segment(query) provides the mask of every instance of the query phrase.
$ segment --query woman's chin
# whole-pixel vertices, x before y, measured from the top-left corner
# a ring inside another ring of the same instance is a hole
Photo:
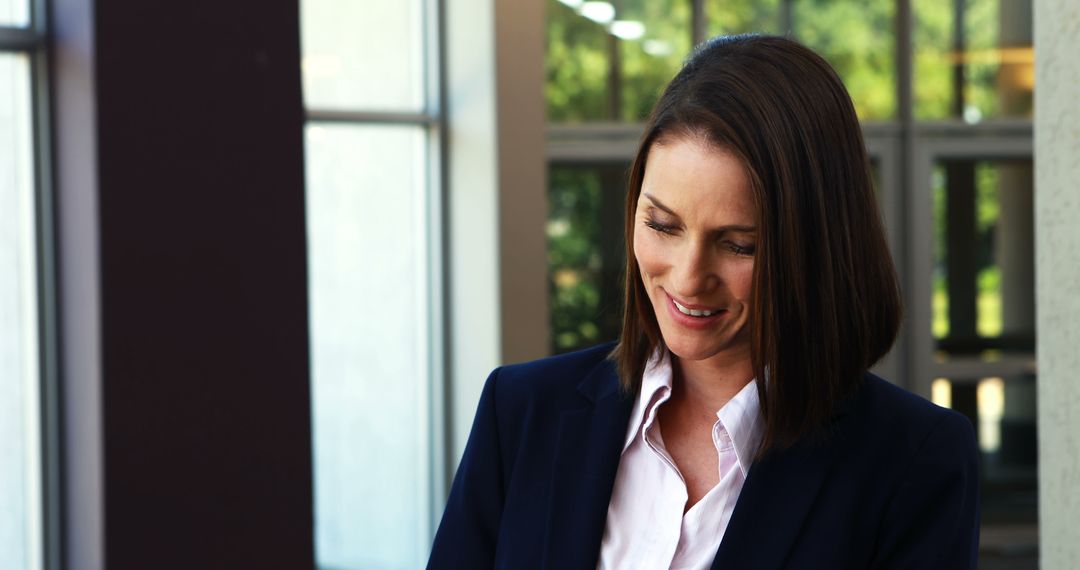
[[[716,355],[719,351],[719,347],[698,342],[688,342],[682,339],[676,339],[671,342],[666,343],[669,350],[673,355],[683,360],[693,361],[704,360]]]
[[[686,361],[702,361],[723,355],[728,359],[741,355],[748,359],[750,358],[749,342],[739,342],[732,339],[725,340],[716,338],[687,338],[681,335],[665,336],[665,344],[672,355]]]

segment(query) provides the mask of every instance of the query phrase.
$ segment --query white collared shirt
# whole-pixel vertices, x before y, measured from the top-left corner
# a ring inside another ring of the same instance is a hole
[[[672,371],[670,356],[665,352],[650,359],[643,376],[641,389],[634,406],[609,506],[598,565],[599,569],[706,569],[710,567],[728,524],[752,461],[761,443],[764,425],[755,381],[751,381],[716,413],[717,420],[712,429],[712,439],[718,455],[719,483],[684,514],[688,493],[684,480],[664,445],[657,417],[658,410],[672,395]]]

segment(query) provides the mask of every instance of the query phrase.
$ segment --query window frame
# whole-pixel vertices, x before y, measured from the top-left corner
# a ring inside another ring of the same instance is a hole
[[[358,126],[390,125],[422,128],[426,140],[425,159],[425,206],[426,232],[425,241],[426,335],[426,374],[421,387],[427,410],[425,442],[428,448],[426,455],[428,502],[424,533],[428,542],[433,539],[444,508],[449,482],[456,464],[449,451],[448,394],[446,291],[444,272],[447,264],[446,237],[447,212],[445,208],[447,191],[448,135],[446,110],[447,94],[445,0],[418,0],[423,58],[423,109],[416,112],[386,111],[361,108],[322,108],[305,104],[305,129],[322,124]],[[317,549],[315,564],[319,563]],[[317,382],[313,375],[310,382]]]
[[[881,174],[880,204],[898,272],[904,280],[908,317],[893,349],[875,369],[897,384],[928,398],[933,377],[948,376],[954,367],[967,374],[975,364],[955,363],[942,366],[934,363],[929,323],[929,301],[928,292],[930,275],[928,235],[919,223],[928,215],[929,170],[935,157],[966,158],[1032,158],[1032,119],[1012,117],[991,118],[975,124],[951,120],[919,121],[914,118],[914,54],[912,46],[914,33],[913,0],[895,0],[896,74],[896,114],[892,120],[861,121],[861,125],[869,154],[878,162]],[[580,124],[547,124],[547,165],[632,160],[644,123],[617,123],[591,122]],[[1034,366],[1034,358],[1024,357],[976,366],[978,370],[991,376],[1029,370]],[[695,42],[700,41],[707,19],[704,0],[688,0],[693,6],[691,28]],[[782,0],[780,17],[791,24],[791,0]]]
[[[28,0],[29,16],[26,26],[0,25],[0,53],[21,54],[28,58],[31,112],[34,244],[36,295],[36,341],[38,350],[37,417],[38,431],[36,435],[38,484],[38,526],[30,543],[38,552],[36,569],[59,570],[62,566],[61,450],[59,390],[57,370],[56,288],[52,169],[52,135],[50,89],[50,66],[48,44],[48,2],[44,0]]]
[[[893,349],[873,370],[894,383],[931,400],[933,379],[946,378],[973,397],[979,378],[1030,378],[1036,374],[1038,360],[1034,352],[1005,354],[990,363],[975,356],[954,356],[945,362],[937,360],[931,326],[931,300],[933,272],[931,174],[936,162],[942,159],[1034,159],[1034,117],[994,116],[973,124],[957,119],[916,120],[915,114],[915,38],[916,24],[914,0],[895,0],[893,31],[895,46],[895,114],[886,120],[860,120],[868,153],[878,168],[878,198],[907,307],[905,319]],[[547,128],[547,167],[632,160],[644,124],[591,122],[582,124],[548,123]],[[694,6],[692,29],[695,44],[704,39],[707,3],[702,0],[685,0]],[[788,23],[783,29],[791,29],[793,0],[780,0],[780,18]]]

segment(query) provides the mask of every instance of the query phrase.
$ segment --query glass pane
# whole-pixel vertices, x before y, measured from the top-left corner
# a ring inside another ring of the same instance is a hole
[[[0,53],[0,458],[0,547],[0,568],[31,569],[41,568],[41,482],[39,426],[39,393],[33,157],[29,60],[25,56]]]
[[[1032,6],[1031,0],[955,0],[948,2],[933,0],[915,0],[914,49],[915,53],[914,114],[917,119],[962,119],[972,124],[991,117],[1031,117],[1034,85],[1034,64]]]
[[[338,569],[423,567],[430,541],[431,477],[429,427],[428,273],[426,267],[426,140],[423,128],[396,126],[343,126],[314,124],[307,128],[307,195],[317,560],[320,566]]]
[[[622,272],[624,261],[623,221],[627,164],[601,164],[585,166],[552,166],[549,172],[548,256],[552,319],[552,351],[556,353],[567,352],[617,338],[620,329],[622,296]]]
[[[616,6],[608,2],[565,0],[548,0],[547,18],[546,95],[548,120],[553,122],[614,121],[638,122],[644,120],[663,88],[679,69],[691,46],[690,2],[686,0],[625,0]]]
[[[1003,161],[954,160],[940,162],[933,172],[934,260],[932,299],[932,331],[938,351],[948,354],[978,354],[990,359],[1000,351],[1034,353],[1034,282],[1033,173],[1031,160]]]
[[[637,122],[644,120],[663,87],[675,74],[692,46],[691,0],[666,0],[662,2],[627,0],[619,3],[548,0],[547,102],[550,122],[613,121]],[[782,33],[785,26],[782,15],[787,13],[795,37],[823,55],[837,69],[851,93],[860,119],[892,119],[896,113],[894,1],[874,0],[867,2],[824,0],[767,0],[759,3],[746,0],[706,0],[703,7],[705,32],[708,36],[754,32]]]
[[[793,31],[797,39],[816,51],[834,66],[848,89],[860,120],[883,120],[892,118],[896,115],[895,26],[895,2],[891,0],[801,0],[793,3]]]
[[[389,2],[355,2],[344,0],[303,0],[301,4],[302,20],[303,81],[306,106],[313,109],[337,109],[379,111],[422,112],[424,105],[424,45],[422,2],[418,0],[400,0]]]
[[[24,27],[29,25],[30,0],[0,0],[0,26]]]
[[[965,378],[938,378],[933,381],[934,400],[967,416],[975,427],[981,455],[981,513],[980,568],[1038,568],[1038,514],[1036,378],[1033,374],[1007,377]]]

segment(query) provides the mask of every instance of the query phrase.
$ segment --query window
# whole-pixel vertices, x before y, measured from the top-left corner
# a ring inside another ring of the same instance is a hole
[[[549,189],[548,258],[553,352],[563,352],[614,339],[618,335],[622,281],[622,210],[627,172],[646,114],[693,44],[715,34],[786,33],[819,52],[837,69],[853,98],[873,165],[878,197],[906,295],[907,321],[893,353],[878,367],[883,376],[969,416],[977,428],[984,461],[982,562],[1030,567],[1037,564],[1037,524],[1034,320],[1031,115],[1035,75],[1030,0],[872,0],[864,3],[851,0],[671,0],[653,12],[631,3],[548,0],[547,93]]]
[[[560,353],[587,347],[617,336],[621,325],[622,290],[620,281],[624,260],[624,237],[622,229],[624,221],[626,174],[630,166],[624,162],[578,164],[568,163],[553,163],[549,171],[549,221],[547,226],[549,275],[551,298],[553,351]]]
[[[333,0],[303,0],[302,5],[303,75],[308,121],[306,131],[307,208],[311,340],[316,557],[319,567],[339,569],[422,567],[426,557],[443,497],[436,497],[436,478],[442,478],[435,392],[440,386],[439,268],[440,132],[438,61],[438,4],[421,0],[359,3]]]
[[[39,204],[41,179],[37,170],[43,162],[38,131],[41,93],[37,83],[44,45],[39,16],[27,0],[0,0],[0,453],[5,458],[0,463],[0,568],[36,570],[45,567],[45,485],[42,389],[41,285],[39,255]]]

